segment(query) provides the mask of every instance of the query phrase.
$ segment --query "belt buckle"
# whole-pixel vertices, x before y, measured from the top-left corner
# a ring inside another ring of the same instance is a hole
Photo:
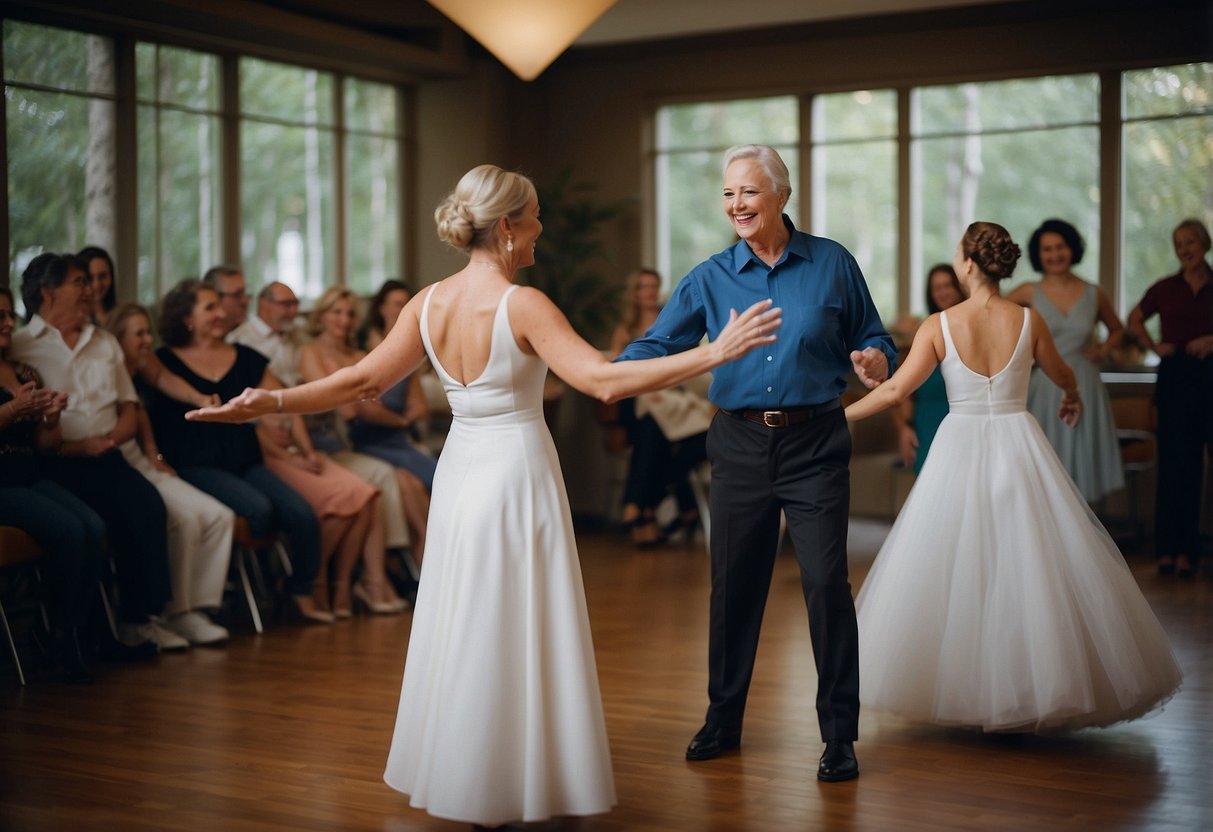
[[[788,426],[787,414],[783,411],[763,411],[762,418],[763,424],[770,428],[784,428]]]

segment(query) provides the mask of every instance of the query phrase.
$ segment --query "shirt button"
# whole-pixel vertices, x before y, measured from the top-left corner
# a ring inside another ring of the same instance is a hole
[[[772,392],[773,388],[770,386],[767,387],[767,392]]]
[[[766,359],[768,362],[773,360],[773,356],[767,356],[767,359]]]

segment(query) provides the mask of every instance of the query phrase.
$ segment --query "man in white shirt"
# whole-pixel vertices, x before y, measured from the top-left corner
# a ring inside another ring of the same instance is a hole
[[[184,649],[189,643],[156,620],[170,595],[166,538],[167,524],[165,506],[155,488],[125,461],[117,446],[134,436],[137,426],[137,395],[124,365],[122,349],[113,336],[91,324],[92,296],[86,269],[74,257],[47,253],[34,258],[23,273],[22,294],[30,323],[12,337],[12,358],[35,367],[48,387],[68,394],[68,404],[60,418],[63,440],[58,456],[44,458],[43,475],[75,494],[102,517],[118,569],[121,600],[119,638],[130,647],[151,640],[161,649]]]
[[[258,293],[257,315],[244,321],[228,333],[226,340],[230,343],[239,343],[254,349],[269,359],[269,370],[286,386],[294,386],[299,383],[299,371],[301,338],[295,324],[299,303],[295,293],[283,283],[271,282]]]

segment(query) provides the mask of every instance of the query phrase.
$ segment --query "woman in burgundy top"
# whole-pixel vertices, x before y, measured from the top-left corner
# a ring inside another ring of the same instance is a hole
[[[1195,574],[1200,551],[1199,534],[1204,447],[1213,443],[1213,270],[1205,259],[1210,249],[1210,234],[1201,221],[1187,218],[1173,231],[1173,242],[1181,267],[1180,271],[1153,284],[1130,314],[1127,326],[1160,357],[1156,389],[1158,417],[1158,460],[1155,537],[1159,573],[1189,577]],[[1160,315],[1161,339],[1156,343],[1144,328],[1144,321],[1156,314]]]

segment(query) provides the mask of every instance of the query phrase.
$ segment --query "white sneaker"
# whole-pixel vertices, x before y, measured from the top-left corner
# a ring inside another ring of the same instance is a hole
[[[207,645],[214,644],[227,640],[230,636],[230,632],[225,628],[214,623],[203,612],[192,610],[169,617],[165,622],[166,627],[192,644],[197,645]]]
[[[132,646],[148,641],[155,643],[161,652],[172,650],[181,650],[189,648],[189,642],[176,633],[162,625],[158,620],[152,619],[145,623],[139,624],[122,624],[119,628],[119,638],[125,644]]]

